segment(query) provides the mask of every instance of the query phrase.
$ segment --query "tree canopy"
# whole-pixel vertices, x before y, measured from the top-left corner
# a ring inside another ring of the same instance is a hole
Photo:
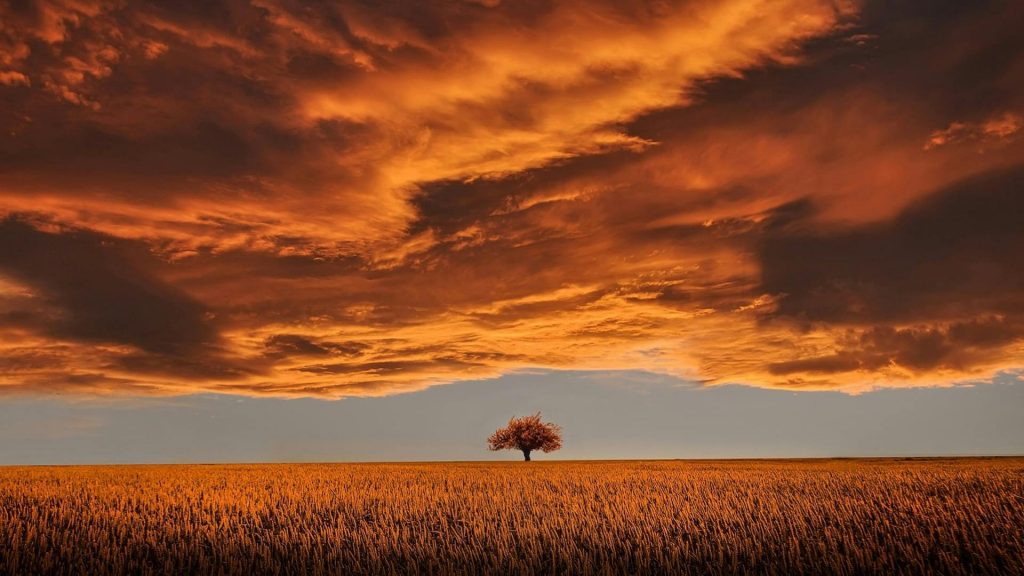
[[[524,460],[529,461],[531,452],[537,450],[547,453],[560,449],[562,445],[561,428],[556,424],[542,421],[540,412],[529,416],[511,418],[506,426],[495,431],[488,439],[488,446],[490,450],[519,450],[523,452]]]

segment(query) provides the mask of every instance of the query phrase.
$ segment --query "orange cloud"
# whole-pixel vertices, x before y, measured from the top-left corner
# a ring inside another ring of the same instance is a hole
[[[213,16],[102,4],[40,4],[34,14],[9,13],[11,23],[32,23],[4,30],[14,47],[41,39],[53,50],[45,64],[30,66],[25,57],[12,60],[22,76],[62,99],[94,111],[60,110],[73,116],[72,139],[106,138],[106,149],[92,157],[71,151],[79,177],[70,182],[41,177],[40,167],[26,167],[5,177],[4,194],[11,209],[35,209],[115,235],[146,235],[176,250],[251,248],[362,255],[393,248],[416,215],[409,204],[424,182],[508,175],[562,159],[619,149],[640,150],[654,143],[622,132],[620,125],[647,111],[680,104],[695,81],[738,72],[771,59],[790,58],[798,42],[826,32],[850,13],[818,0],[790,0],[763,10],[760,2],[735,0],[645,11],[594,4],[564,5],[529,15],[531,27],[515,26],[516,13],[441,11],[433,16],[460,30],[419,31],[412,22],[349,4],[309,11],[288,3],[262,2]],[[191,75],[185,86],[171,86],[152,76],[171,70]],[[169,201],[139,202],[137,189],[156,185]],[[43,155],[47,142],[29,141],[25,154]],[[248,22],[259,31],[249,35],[235,31]],[[166,172],[170,181],[154,183],[152,172]],[[315,216],[306,209],[311,202],[322,206]],[[279,239],[301,237],[301,247]]]
[[[943,16],[847,2],[801,0],[653,3],[405,3],[379,7],[347,2],[313,7],[283,0],[183,6],[47,2],[2,9],[0,86],[8,106],[0,149],[0,327],[3,339],[0,385],[9,391],[175,394],[199,390],[287,396],[382,395],[531,367],[658,371],[707,382],[856,391],[888,386],[948,384],[1018,367],[1024,339],[1024,282],[1010,256],[1024,247],[1017,215],[1021,149],[1022,59],[1007,58],[974,77],[969,90],[958,77],[1016,33],[1017,16],[978,8]],[[904,27],[900,22],[933,17],[929,26]]]
[[[924,146],[924,150],[929,150],[950,144],[968,141],[980,142],[984,144],[990,144],[996,142],[1002,143],[1016,136],[1024,125],[1024,116],[1011,112],[1004,112],[977,123],[953,122],[943,129],[932,132]]]

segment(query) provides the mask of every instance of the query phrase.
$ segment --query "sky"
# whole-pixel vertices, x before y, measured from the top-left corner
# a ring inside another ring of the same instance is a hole
[[[267,0],[165,1],[39,0],[0,3],[0,409],[32,429],[30,414],[82,414],[125,427],[123,405],[185,424],[205,410],[225,410],[224,431],[262,410],[315,418],[360,405],[378,410],[464,393],[467,413],[493,413],[505,388],[544,383],[607,407],[594,421],[614,421],[613,389],[565,375],[642,375],[662,382],[668,404],[713,397],[747,411],[786,397],[787,409],[835,414],[914,399],[944,415],[962,397],[1011,395],[1024,362],[1024,81],[1024,12],[1016,1],[807,0],[310,2]],[[856,445],[806,439],[777,452],[851,451]],[[1005,436],[1024,450],[1016,427],[967,448],[1006,451]],[[928,453],[937,447],[909,442],[913,429],[896,427],[891,445]],[[950,411],[983,425],[982,401]],[[631,445],[673,455],[636,435]],[[392,444],[380,453],[416,458]],[[73,460],[74,434],[61,443]],[[256,453],[239,439],[237,456]]]
[[[332,401],[205,394],[172,397],[84,397],[74,401],[24,396],[0,403],[0,465],[269,462],[494,461],[523,460],[518,451],[489,452],[486,445],[487,436],[512,416],[542,412],[543,420],[561,424],[565,445],[558,453],[533,453],[533,460],[594,459],[670,459],[961,456],[1020,455],[1024,440],[1024,421],[1019,414],[1024,401],[1024,382],[1005,374],[986,385],[935,388],[887,389],[856,395],[833,391],[793,391],[734,385],[711,387],[681,382],[670,376],[638,372],[533,371],[520,371],[492,380],[463,382],[380,398],[354,398]]]

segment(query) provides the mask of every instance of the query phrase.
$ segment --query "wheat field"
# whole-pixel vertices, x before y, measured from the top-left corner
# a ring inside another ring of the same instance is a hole
[[[1024,574],[1024,459],[928,460],[682,461],[124,466],[0,468],[0,569],[7,573],[142,574],[401,574],[725,574],[748,573],[783,574]]]

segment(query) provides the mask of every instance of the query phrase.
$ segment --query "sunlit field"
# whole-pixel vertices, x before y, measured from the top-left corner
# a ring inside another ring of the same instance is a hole
[[[156,574],[236,573],[425,573],[429,574],[508,573],[858,574],[863,573],[1024,574],[1024,459],[953,459],[945,460],[675,461],[588,462],[17,467],[0,469],[0,569],[7,573]]]

